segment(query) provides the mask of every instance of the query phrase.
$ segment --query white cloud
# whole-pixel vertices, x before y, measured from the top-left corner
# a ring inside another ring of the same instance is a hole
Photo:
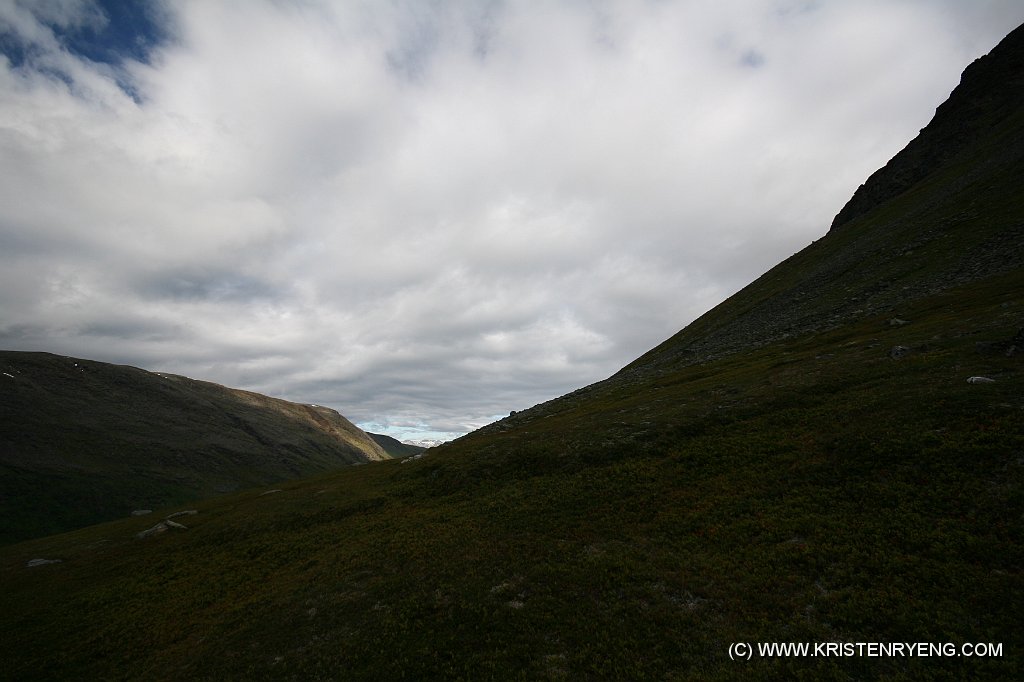
[[[960,71],[1024,18],[1024,8],[1013,2],[842,1],[457,3],[203,2],[168,3],[168,41],[151,49],[149,63],[95,64],[62,43],[76,29],[102,33],[104,17],[93,3],[0,4],[0,30],[33,49],[0,67],[0,344],[14,348],[48,350],[178,372],[337,408],[352,419],[400,433],[453,433],[605,377],[824,231],[856,186],[909,140],[958,81]]]

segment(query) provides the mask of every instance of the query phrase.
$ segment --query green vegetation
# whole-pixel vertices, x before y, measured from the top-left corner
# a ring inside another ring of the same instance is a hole
[[[1009,339],[1017,332],[1024,278],[1019,271],[906,308],[912,324],[893,328],[882,318],[636,382],[603,388],[599,395],[518,428],[472,435],[411,462],[386,462],[283,485],[280,493],[245,492],[200,503],[186,530],[136,540],[157,518],[129,519],[9,547],[0,554],[4,597],[2,654],[15,678],[120,677],[154,679],[288,678],[293,679],[734,679],[740,670],[748,678],[1012,679],[1021,669],[1022,539],[1024,436],[1021,356],[977,354],[975,342]],[[1002,658],[782,658],[733,663],[726,650],[733,641],[1002,642]],[[894,344],[914,349],[898,361],[887,354]],[[967,384],[966,377],[981,374],[998,379],[992,384]],[[60,564],[26,568],[32,558],[62,559]]]
[[[189,527],[138,540],[137,536],[176,508],[0,548],[0,654],[11,679],[382,679],[939,680],[1024,678],[1024,343],[1021,176],[1024,120],[1017,111],[918,183],[827,235],[608,380],[516,414],[414,460],[384,461],[329,474],[199,502],[197,514],[177,519]],[[1000,656],[760,657],[730,661],[729,645],[740,642],[1000,644]],[[30,568],[33,558],[61,561]]]
[[[333,409],[298,404],[178,376],[153,373],[134,368],[48,354],[0,351],[0,530],[0,543],[36,537],[126,516],[133,510],[159,507],[264,484],[325,472],[349,465],[389,457],[380,447]]]

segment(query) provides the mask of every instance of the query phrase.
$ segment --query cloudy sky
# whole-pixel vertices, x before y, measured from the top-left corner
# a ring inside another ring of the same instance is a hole
[[[0,0],[0,349],[41,350],[183,374],[337,409],[364,428],[405,438],[448,437],[606,377],[826,231],[832,218],[860,183],[913,137],[957,83],[961,70],[1024,20],[1020,0],[711,0],[647,1],[209,0],[179,1]]]

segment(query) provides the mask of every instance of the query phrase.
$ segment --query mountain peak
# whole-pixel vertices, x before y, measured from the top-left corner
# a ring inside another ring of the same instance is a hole
[[[991,127],[997,125],[1019,110],[1024,102],[1024,24],[1010,33],[988,54],[977,59],[964,70],[960,82],[947,100],[938,107],[932,120],[907,146],[865,181],[835,217],[830,229],[834,231],[906,191],[932,173],[948,165],[985,135]]]

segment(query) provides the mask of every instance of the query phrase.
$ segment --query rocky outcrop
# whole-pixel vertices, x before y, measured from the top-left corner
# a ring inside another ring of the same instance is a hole
[[[1024,25],[964,71],[961,82],[921,134],[883,168],[874,173],[840,213],[825,236],[794,255],[654,349],[621,370],[612,380],[622,382],[705,362],[804,335],[824,332],[856,321],[885,315],[891,326],[902,326],[901,309],[907,304],[1024,268],[1024,219],[1019,206],[1005,199],[1020,194],[1024,157]]]
[[[143,539],[164,533],[170,529],[185,530],[189,528],[182,523],[172,520],[175,518],[198,514],[198,510],[187,510],[170,514],[161,521],[150,528],[140,532],[134,536],[138,539]]]
[[[1024,103],[1024,25],[1013,31],[988,54],[976,60],[963,72],[960,84],[953,91],[947,101],[938,107],[932,120],[917,137],[883,167],[870,176],[835,217],[831,229],[836,229],[906,191],[932,173],[946,165],[962,152],[987,134],[990,129],[1018,111]],[[992,163],[1003,162],[999,157],[993,157]],[[964,178],[965,183],[971,179],[969,175]]]

